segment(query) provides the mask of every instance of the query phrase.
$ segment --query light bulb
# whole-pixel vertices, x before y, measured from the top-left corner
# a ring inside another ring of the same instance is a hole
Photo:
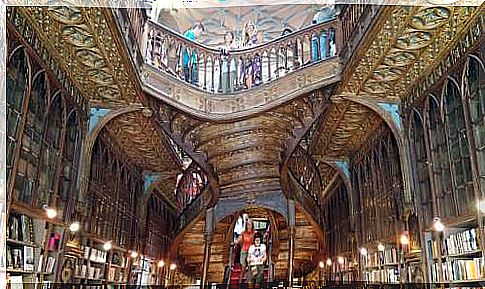
[[[322,261],[319,262],[319,267],[322,268],[324,268],[324,262]]]
[[[158,267],[163,267],[165,263],[163,262],[165,261],[161,260],[158,262]]]
[[[408,245],[409,243],[409,239],[407,235],[406,234],[402,234],[400,237],[400,243],[403,245]]]
[[[136,251],[132,251],[130,255],[132,258],[137,258],[138,257],[138,253]]]
[[[442,232],[443,231],[445,227],[443,223],[439,220],[441,219],[436,219],[433,225],[434,229],[438,232]]]
[[[338,263],[342,265],[343,263],[344,265],[344,258],[340,256],[339,258],[338,256]]]
[[[72,232],[77,232],[79,230],[80,226],[79,222],[74,222],[70,224],[69,229]]]
[[[46,207],[45,210],[48,218],[51,219],[55,218],[57,215],[57,211],[55,209]]]
[[[170,270],[175,270],[177,266],[175,263],[172,263],[170,266]]]
[[[383,252],[385,250],[385,246],[381,243],[379,243],[378,246],[378,251]]]
[[[477,205],[477,208],[481,213],[485,213],[485,200],[480,200]]]
[[[330,266],[332,265],[332,261],[329,257],[326,261],[326,263],[329,267]]]
[[[361,255],[366,256],[367,254],[368,253],[366,248],[362,247],[360,250]]]
[[[111,250],[112,246],[111,241],[109,241],[103,244],[103,248],[106,252],[107,251]]]

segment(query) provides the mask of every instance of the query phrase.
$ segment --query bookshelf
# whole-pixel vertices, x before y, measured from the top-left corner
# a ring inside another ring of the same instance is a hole
[[[43,288],[48,288],[50,283],[56,281],[56,274],[59,267],[59,262],[64,226],[57,224],[50,223],[48,219],[40,218],[13,210],[10,214],[7,227],[6,250],[6,269],[8,282],[16,288],[25,288],[29,282],[43,285]]]
[[[459,224],[459,226],[447,226],[443,232],[437,235],[430,232],[426,233],[426,246],[428,258],[429,272],[431,282],[439,282],[464,283],[474,281],[482,281],[485,276],[485,266],[480,247],[480,242],[477,225],[472,223],[470,224]]]
[[[399,259],[398,250],[394,244],[383,244],[383,251],[378,250],[377,246],[373,246],[376,248],[368,251],[367,255],[361,257],[363,261],[364,275],[364,280],[371,283],[399,283]],[[372,246],[368,247],[372,248]]]

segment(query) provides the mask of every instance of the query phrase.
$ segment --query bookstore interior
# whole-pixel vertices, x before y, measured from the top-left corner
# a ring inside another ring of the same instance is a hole
[[[82,289],[105,289],[149,285],[197,288],[220,285],[231,289],[243,284],[301,287],[305,284],[434,284],[441,288],[484,288],[485,279],[485,3],[472,0],[441,1],[422,0],[409,5],[375,5],[371,3],[316,4],[312,1],[296,4],[271,1],[256,4],[249,1],[161,1],[134,1],[127,7],[90,7],[67,3],[50,6],[8,6],[0,13],[6,21],[6,34],[0,36],[5,63],[6,121],[0,128],[5,137],[6,165],[2,167],[1,191],[7,203],[0,203],[2,236],[0,271],[8,289],[54,289],[60,283]]]

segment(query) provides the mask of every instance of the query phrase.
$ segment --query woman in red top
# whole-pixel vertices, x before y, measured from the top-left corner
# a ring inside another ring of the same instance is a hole
[[[241,283],[242,278],[246,273],[246,269],[248,253],[249,247],[253,244],[254,236],[253,222],[252,219],[248,219],[245,230],[244,230],[238,238],[237,243],[241,243],[242,242],[241,248],[240,259],[241,269],[241,273],[239,279],[239,283]]]

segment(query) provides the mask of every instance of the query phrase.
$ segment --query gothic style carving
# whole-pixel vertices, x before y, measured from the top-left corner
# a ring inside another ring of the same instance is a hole
[[[383,16],[374,31],[381,31],[376,33],[373,39],[368,39],[362,48],[363,56],[347,66],[339,92],[344,94],[349,93],[364,97],[370,94],[371,96],[388,99],[401,99],[405,97],[410,84],[422,77],[428,69],[440,61],[440,55],[450,50],[451,46],[457,39],[461,39],[467,32],[471,24],[480,12],[480,7],[444,7],[440,6],[424,7],[395,6],[390,13]]]

